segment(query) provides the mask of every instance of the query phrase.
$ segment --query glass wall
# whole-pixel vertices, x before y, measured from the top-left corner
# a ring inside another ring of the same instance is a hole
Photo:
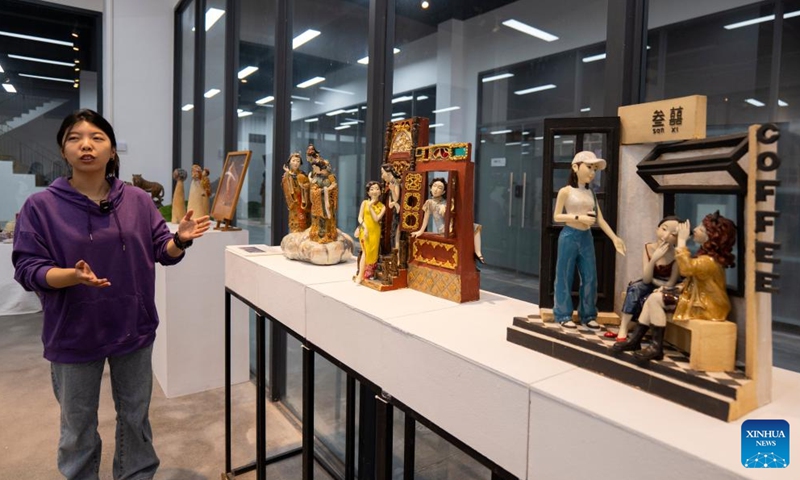
[[[195,28],[196,6],[194,0],[185,4],[179,13],[180,31],[180,98],[181,112],[179,118],[179,123],[176,127],[179,133],[179,165],[187,174],[187,183],[191,181],[192,164],[196,163],[194,158],[193,145],[194,121],[194,98],[195,42]]]
[[[330,162],[337,180],[338,190],[337,221],[340,230],[351,233],[357,224],[357,208],[364,194],[366,97],[367,65],[368,7],[365,3],[340,0],[301,0],[294,2],[292,86],[290,142],[291,149],[305,154],[308,144],[312,142],[323,158]],[[303,167],[310,170],[310,166],[305,162]]]
[[[226,21],[225,0],[206,0],[206,10],[200,24],[204,26],[205,32],[205,50],[204,54],[205,70],[202,74],[204,78],[203,108],[203,149],[200,158],[195,160],[210,171],[211,188],[212,196],[210,200],[212,206],[224,163],[226,154],[224,150],[225,108],[225,41]],[[241,199],[236,209],[237,218],[242,212]]]
[[[467,141],[474,145],[473,159],[476,163],[475,218],[482,226],[482,249],[487,265],[481,267],[481,288],[537,303],[541,222],[542,142],[543,121],[545,117],[602,115],[607,0],[551,2],[523,0],[515,2],[438,2],[426,9],[417,2],[397,1],[396,13],[393,118],[430,113],[431,143]],[[425,87],[433,92],[409,99],[408,92]]]
[[[778,154],[785,159],[796,159],[800,144],[798,137],[800,130],[800,95],[798,69],[800,62],[800,0],[785,1],[779,57],[775,57],[775,2],[730,1],[726,2],[697,2],[684,0],[668,4],[650,1],[646,85],[646,101],[698,94],[707,96],[707,132],[709,136],[745,132],[749,125],[774,121],[782,128]],[[800,283],[800,245],[790,239],[800,223],[797,212],[800,205],[800,170],[796,161],[784,161],[777,174],[782,186],[777,189],[776,208],[782,214],[776,225],[776,242],[781,243],[781,264],[776,267],[784,287]],[[773,321],[800,326],[800,321],[794,313],[800,308],[800,299],[791,295],[773,295]],[[700,215],[712,212],[694,212]]]

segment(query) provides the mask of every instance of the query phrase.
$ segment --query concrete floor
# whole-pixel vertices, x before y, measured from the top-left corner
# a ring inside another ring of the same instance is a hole
[[[49,479],[60,478],[56,465],[56,453],[59,429],[59,410],[51,388],[49,362],[43,359],[40,336],[42,315],[0,316],[0,402],[0,479]],[[155,380],[151,408],[151,419],[156,450],[161,460],[161,468],[155,478],[159,480],[194,480],[219,479],[225,467],[224,414],[224,390],[220,389],[174,398],[168,400]],[[234,386],[233,401],[233,464],[240,467],[255,460],[255,386],[250,382]],[[267,419],[267,456],[300,446],[301,436],[297,427],[275,404],[268,404]],[[111,479],[111,466],[113,457],[115,416],[107,370],[103,381],[99,414],[99,432],[104,442],[100,470],[100,480]],[[300,455],[269,466],[268,479],[295,480],[300,478]],[[325,480],[332,478],[318,468],[314,478]],[[256,478],[253,472],[236,477],[244,479]]]

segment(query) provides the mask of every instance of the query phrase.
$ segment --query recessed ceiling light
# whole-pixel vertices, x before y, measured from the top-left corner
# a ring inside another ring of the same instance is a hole
[[[242,109],[237,109],[237,116],[240,117],[244,117],[249,116],[253,114],[254,113],[250,111],[246,111]]]
[[[216,88],[211,88],[206,92],[204,93],[204,97],[210,99],[222,91]]]
[[[62,41],[48,38],[27,35],[14,33],[5,31],[0,31],[0,36],[5,36],[22,39],[31,40],[40,42],[73,47],[74,46],[73,42]]]
[[[298,84],[297,83],[297,87],[303,89],[314,85],[325,81],[325,79],[326,78],[317,76],[305,81]]]
[[[19,55],[12,54],[8,54],[8,57],[20,60],[49,64],[73,67],[75,63],[69,62],[65,62],[46,59],[40,58],[23,56]]]
[[[421,8],[424,9],[428,9],[430,5],[430,4],[427,0],[423,0],[421,3]]]
[[[1,65],[0,67],[0,73],[3,73],[4,71]]]
[[[17,93],[17,91],[13,85],[9,83],[6,83],[2,84],[6,92],[11,93]]]
[[[406,101],[413,100],[414,97],[412,96],[400,96],[402,97],[398,97],[391,100],[392,104]]]
[[[548,42],[551,42],[559,39],[559,37],[526,24],[514,19],[510,19],[501,23],[506,26]]]
[[[429,128],[435,128],[440,127],[445,125],[442,123],[437,123],[435,124],[429,125]]]
[[[765,103],[753,98],[749,98],[745,99],[745,102],[751,105],[758,107],[764,107]]]
[[[305,119],[304,122],[309,123],[318,122],[320,118],[316,117],[314,118]]]
[[[308,29],[293,39],[292,49],[295,49],[306,43],[314,38],[315,38],[321,34],[321,32],[312,29]]]
[[[395,112],[397,113],[392,113],[391,116],[402,116],[406,115],[406,112]]]
[[[259,105],[263,105],[267,103],[271,102],[274,100],[274,96],[267,96],[255,101],[257,102],[254,102]]]
[[[425,100],[429,98],[427,95],[421,95],[417,97],[417,100],[420,101]]]
[[[484,83],[495,81],[507,78],[513,77],[515,75],[511,73],[501,73],[503,74],[499,74],[483,78],[482,81]]]
[[[345,110],[343,109],[339,109],[334,111],[328,112],[327,111],[326,116],[334,116],[340,114],[345,113]]]
[[[517,142],[508,142],[504,144],[507,146],[512,146],[521,145],[521,142],[519,141],[515,141]]]
[[[607,55],[606,56],[606,52],[601,54],[594,55],[592,56],[584,57],[582,60],[583,63],[588,63],[605,59]]]
[[[206,11],[205,18],[205,30],[207,31],[225,14],[225,10],[214,8],[210,8]]]
[[[774,20],[775,18],[775,14],[756,18],[731,24],[723,26],[725,29],[730,30],[743,27]],[[784,14],[783,18],[785,19],[800,16],[800,10],[796,11],[790,12]]]
[[[185,104],[181,109],[186,112],[191,111],[194,107],[194,105],[192,104]]]
[[[333,128],[336,130],[341,130],[350,128],[350,125],[341,125]]]
[[[361,123],[357,120],[347,120],[349,121],[341,122],[340,125],[355,125],[359,123]]]
[[[583,112],[588,112],[592,109],[589,107],[584,107],[586,108],[581,108],[580,111]]]
[[[255,72],[259,69],[259,67],[253,66],[247,66],[238,72],[238,79],[243,79]]]
[[[362,58],[356,61],[360,64],[367,65],[369,62],[369,58],[370,57],[366,56]],[[394,48],[393,51],[394,54],[397,54],[401,52],[402,51],[398,48]]]
[[[343,94],[350,95],[354,95],[354,92],[343,90],[328,87],[322,86],[318,88],[322,89],[320,90],[330,91],[330,92]]]
[[[69,79],[52,77],[35,75],[22,73],[17,74],[22,77],[25,77],[37,79],[52,81],[68,83],[74,83],[73,79]]]
[[[787,107],[788,105],[788,103],[784,101],[779,99],[778,101],[778,105],[781,107]]]
[[[489,133],[495,135],[499,134],[503,134],[510,133],[513,131],[509,129],[504,129],[506,130],[493,131]]]
[[[452,107],[447,107],[439,109],[433,110],[432,113],[440,113],[457,110],[460,109],[460,106],[450,106]]]
[[[549,84],[530,88],[516,91],[514,93],[517,95],[523,95],[536,92],[552,89],[556,88],[556,85],[552,84]]]
[[[310,98],[301,96],[291,95],[290,97],[297,100],[308,101],[310,101]]]

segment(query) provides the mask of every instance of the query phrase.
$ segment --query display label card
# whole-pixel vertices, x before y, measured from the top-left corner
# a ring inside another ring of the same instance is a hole
[[[700,95],[689,96],[634,105],[618,107],[618,114],[622,125],[621,144],[653,143],[668,141],[694,139],[701,139],[706,137],[707,111],[707,97]]]

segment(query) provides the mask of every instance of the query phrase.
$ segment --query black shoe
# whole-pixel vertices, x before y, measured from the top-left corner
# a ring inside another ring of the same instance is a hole
[[[614,343],[611,347],[612,350],[616,352],[629,351],[636,351],[641,349],[641,341],[648,329],[647,325],[636,323],[633,330],[625,341]]]
[[[652,326],[652,339],[650,345],[645,349],[634,353],[635,358],[643,361],[658,360],[663,360],[663,340],[665,327],[658,327]]]

